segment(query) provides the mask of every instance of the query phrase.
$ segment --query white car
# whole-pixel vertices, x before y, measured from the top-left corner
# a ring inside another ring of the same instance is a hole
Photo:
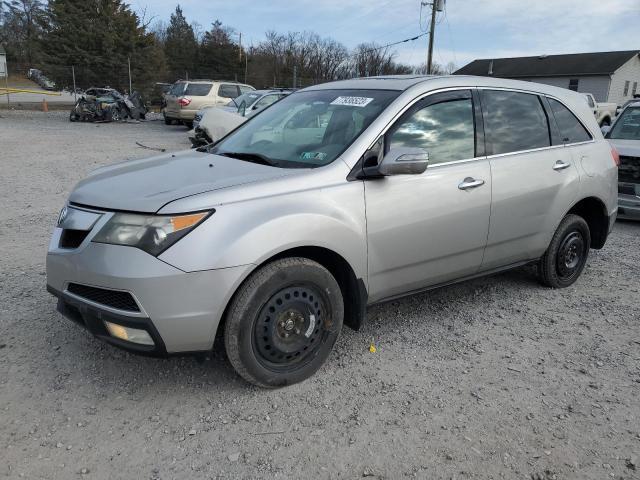
[[[252,90],[232,100],[223,107],[210,107],[201,109],[194,118],[193,129],[189,137],[194,147],[217,141],[248,118],[252,116],[290,94],[294,90],[288,89]]]

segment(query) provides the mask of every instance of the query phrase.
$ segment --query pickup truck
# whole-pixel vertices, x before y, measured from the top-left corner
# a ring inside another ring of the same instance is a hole
[[[600,126],[610,126],[612,123],[612,119],[616,116],[617,106],[615,103],[600,103],[596,102],[592,94],[588,93],[583,94],[586,99],[589,106],[592,110],[597,121]]]

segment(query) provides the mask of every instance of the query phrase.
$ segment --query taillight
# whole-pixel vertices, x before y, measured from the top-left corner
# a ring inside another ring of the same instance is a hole
[[[618,168],[620,165],[620,157],[618,151],[614,148],[616,147],[611,147],[611,154],[615,164]]]
[[[179,105],[183,107],[188,106],[191,102],[192,101],[191,98],[187,97],[181,97],[178,101]]]

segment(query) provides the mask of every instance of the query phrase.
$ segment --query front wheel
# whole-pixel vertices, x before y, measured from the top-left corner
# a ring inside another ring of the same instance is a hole
[[[585,220],[580,216],[569,214],[563,219],[555,233],[547,250],[538,263],[538,271],[541,282],[545,285],[552,288],[562,288],[567,287],[574,283],[580,275],[585,267],[590,247],[590,230]]]
[[[325,363],[342,329],[344,310],[343,299],[339,285],[329,271],[317,262],[304,258],[294,257],[277,260],[264,266],[249,277],[235,295],[227,314],[224,336],[227,355],[235,370],[250,383],[267,388],[281,387],[302,381],[314,374]]]

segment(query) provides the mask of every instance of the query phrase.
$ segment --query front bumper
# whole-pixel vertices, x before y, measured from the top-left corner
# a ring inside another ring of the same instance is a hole
[[[617,218],[623,219],[634,220],[640,220],[640,196],[620,193],[618,197],[618,213]]]
[[[47,289],[59,298],[59,308],[65,316],[84,326],[97,337],[115,345],[140,353],[155,355],[164,355],[176,353],[206,351],[212,348],[218,326],[227,304],[233,293],[251,269],[251,265],[186,273],[138,249],[131,247],[93,243],[87,239],[78,249],[70,250],[57,248],[60,228],[55,230],[47,257]],[[92,287],[130,293],[139,307],[139,311],[124,311],[71,293],[68,289],[70,283]],[[147,330],[156,346],[152,348],[118,340],[109,336],[104,325],[104,320],[125,326]]]
[[[151,320],[147,318],[133,317],[116,313],[99,308],[67,293],[59,291],[47,284],[47,291],[58,298],[57,309],[64,317],[85,328],[97,338],[118,347],[131,352],[149,356],[162,357],[168,356],[165,344]],[[105,323],[106,321],[127,327],[145,330],[153,340],[154,345],[144,345],[126,341],[111,336],[107,330]]]

